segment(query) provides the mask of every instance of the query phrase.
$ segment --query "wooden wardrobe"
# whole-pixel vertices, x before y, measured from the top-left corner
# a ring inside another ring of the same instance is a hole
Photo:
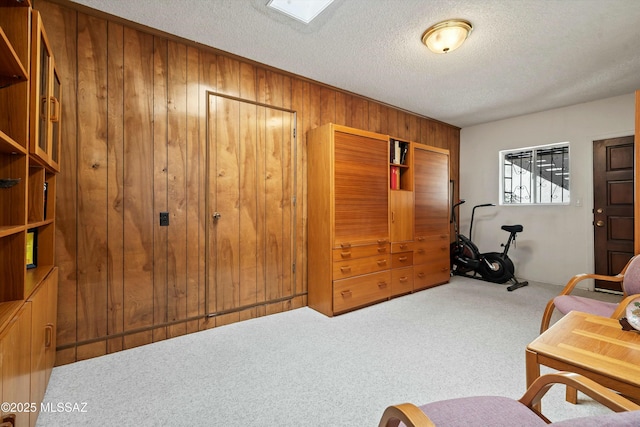
[[[449,154],[447,150],[401,140],[385,135],[332,124],[326,124],[310,131],[307,136],[309,157],[308,180],[308,305],[329,317],[396,296],[448,282],[449,276]]]

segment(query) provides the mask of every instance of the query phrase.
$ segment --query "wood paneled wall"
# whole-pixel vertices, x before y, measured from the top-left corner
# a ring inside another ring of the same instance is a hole
[[[451,150],[451,178],[458,178],[459,129],[297,76],[129,23],[64,2],[33,0],[34,8],[41,12],[64,85],[61,172],[58,178],[56,248],[60,277],[58,303],[58,365],[89,358],[208,328],[306,305],[307,274],[306,189],[306,130],[330,122],[389,135]],[[212,317],[205,317],[205,270],[206,114],[207,90],[287,109],[297,112],[297,162],[296,215],[297,273],[290,299],[265,300],[263,304],[248,309]],[[159,227],[158,212],[171,212],[171,227]]]

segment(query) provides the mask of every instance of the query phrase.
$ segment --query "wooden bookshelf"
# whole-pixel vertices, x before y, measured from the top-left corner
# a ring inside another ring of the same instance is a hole
[[[57,271],[54,254],[56,178],[60,145],[60,80],[55,69],[55,64],[38,12],[31,9],[30,0],[0,0],[0,207],[0,318],[0,359],[3,368],[0,372],[0,391],[4,402],[34,402],[39,408],[54,361],[57,294]],[[13,422],[17,425],[35,425],[37,413],[29,412],[11,413],[0,412],[0,423]],[[32,229],[37,234],[33,254],[32,269],[27,264],[27,237]]]

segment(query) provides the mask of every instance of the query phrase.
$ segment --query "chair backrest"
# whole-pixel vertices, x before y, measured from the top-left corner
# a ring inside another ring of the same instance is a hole
[[[640,256],[635,256],[629,263],[625,272],[623,280],[623,289],[626,295],[640,294]]]

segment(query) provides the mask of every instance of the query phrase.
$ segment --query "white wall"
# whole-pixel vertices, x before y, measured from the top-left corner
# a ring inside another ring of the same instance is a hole
[[[571,276],[578,273],[594,272],[592,219],[593,199],[593,141],[613,137],[633,135],[635,123],[635,94],[625,95],[464,128],[461,130],[460,157],[460,197],[467,200],[460,212],[462,234],[468,235],[472,206],[483,203],[496,203],[496,207],[480,208],[476,210],[472,238],[482,252],[500,251],[500,244],[506,241],[508,233],[499,229],[502,224],[522,224],[525,230],[518,235],[517,246],[508,252],[515,265],[517,277],[538,282],[564,285]],[[553,206],[499,206],[499,151],[567,141],[570,142],[570,176],[571,205]],[[582,286],[592,288],[594,284],[590,281]]]

